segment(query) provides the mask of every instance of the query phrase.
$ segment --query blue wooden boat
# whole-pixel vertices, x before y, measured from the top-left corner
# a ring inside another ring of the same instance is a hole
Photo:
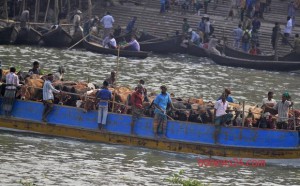
[[[68,137],[72,138],[117,144],[129,145],[176,152],[201,154],[212,156],[251,158],[278,159],[296,159],[300,158],[300,132],[288,130],[277,130],[253,128],[229,127],[220,127],[217,144],[214,139],[215,125],[194,123],[175,121],[168,121],[167,135],[167,139],[154,138],[152,128],[153,118],[141,118],[136,122],[134,131],[138,135],[134,136],[130,135],[130,128],[131,116],[122,114],[109,113],[106,128],[107,132],[102,132],[97,129],[97,111],[92,111],[85,113],[81,109],[72,107],[55,105],[54,110],[48,117],[48,124],[42,123],[41,120],[43,104],[38,102],[26,101],[17,100],[14,105],[12,116],[8,118],[0,117],[0,130],[11,130],[24,131],[32,133],[37,133],[54,136]]]

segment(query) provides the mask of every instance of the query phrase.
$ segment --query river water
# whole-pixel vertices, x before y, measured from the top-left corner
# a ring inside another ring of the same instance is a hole
[[[215,185],[300,185],[300,159],[284,161],[267,162],[265,167],[199,167],[196,159],[205,157],[192,155],[163,152],[141,148],[92,143],[59,138],[51,138],[18,134],[0,133],[0,185],[20,185],[24,184],[49,185],[167,185],[168,183],[163,180],[183,169],[186,177],[197,179],[204,183]],[[216,99],[226,87],[232,89],[232,96],[238,101],[245,101],[252,104],[260,104],[262,100],[270,90],[275,92],[275,99],[279,100],[282,93],[287,90],[291,95],[296,107],[299,108],[300,88],[299,73],[270,72],[220,66],[208,59],[179,54],[170,55],[152,55],[144,60],[120,58],[119,67],[118,84],[135,87],[139,79],[145,79],[147,90],[158,91],[161,84],[168,85],[168,92],[173,92],[178,97],[203,97],[206,101]],[[45,73],[55,72],[59,65],[65,66],[67,71],[65,79],[71,80],[90,81],[100,85],[105,78],[109,75],[111,70],[117,70],[117,58],[114,56],[97,54],[80,50],[60,50],[56,49],[22,46],[0,46],[0,56],[4,69],[12,65],[27,72],[34,60],[39,60]]]

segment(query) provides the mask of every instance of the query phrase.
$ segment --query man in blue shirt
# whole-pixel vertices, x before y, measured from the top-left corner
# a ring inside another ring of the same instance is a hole
[[[126,33],[131,33],[133,30],[135,23],[137,19],[137,18],[135,15],[130,22],[128,24],[126,28]]]
[[[161,92],[155,99],[153,103],[155,107],[155,112],[154,110],[155,115],[154,118],[153,129],[155,137],[159,136],[158,135],[158,128],[162,129],[163,134],[163,138],[166,138],[167,121],[167,117],[166,112],[167,106],[171,106],[172,109],[175,109],[172,103],[169,92],[168,94],[167,91],[167,89],[165,85],[163,85],[159,88],[161,88]]]
[[[104,80],[102,89],[97,91],[96,96],[96,97],[98,100],[98,126],[100,130],[103,130],[103,125],[106,125],[106,121],[108,112],[108,101],[111,100],[112,96],[112,92],[109,90],[108,89],[108,82]]]

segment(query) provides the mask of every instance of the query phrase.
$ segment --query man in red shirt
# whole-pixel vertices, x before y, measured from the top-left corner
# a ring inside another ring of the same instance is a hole
[[[142,106],[143,100],[143,92],[144,88],[143,88],[142,84],[138,84],[137,87],[136,91],[132,93],[130,101],[132,108],[132,113],[131,130],[131,134],[134,134],[134,125],[136,120],[142,115],[143,111],[143,104]]]

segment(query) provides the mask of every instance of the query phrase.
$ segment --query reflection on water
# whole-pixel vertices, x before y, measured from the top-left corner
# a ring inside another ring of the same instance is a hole
[[[197,97],[202,96],[206,100],[214,100],[219,96],[225,87],[232,88],[232,96],[239,101],[245,101],[253,103],[261,103],[262,98],[266,97],[267,92],[271,90],[275,92],[275,97],[277,100],[281,99],[281,94],[285,91],[289,91],[294,101],[298,102],[300,95],[300,89],[299,74],[282,72],[270,72],[239,68],[227,67],[214,64],[210,59],[205,58],[201,58],[180,54],[174,54],[170,55],[152,55],[144,60],[134,59],[120,58],[118,83],[122,85],[127,85],[134,87],[140,78],[146,80],[147,88],[154,91],[158,91],[161,84],[168,84],[169,91],[175,93],[176,96],[187,97],[195,96]],[[35,60],[39,60],[43,69],[47,72],[54,72],[60,64],[64,65],[67,69],[66,79],[80,80],[85,81],[89,79],[93,82],[99,84],[108,76],[111,70],[117,70],[117,56],[96,54],[91,52],[75,50],[61,50],[50,48],[39,48],[22,46],[18,47],[14,46],[0,46],[0,59],[2,59],[5,67],[13,64],[27,70],[31,67],[31,63]]]
[[[1,133],[0,136],[0,178],[2,185],[15,184],[22,180],[29,181],[38,185],[164,185],[168,184],[163,180],[174,173],[184,170],[187,177],[201,180],[202,182],[214,185],[239,185],[242,183],[248,183],[248,185],[280,185],[299,185],[300,165],[299,160],[288,160],[295,166],[288,166],[282,161],[283,165],[274,165],[268,162],[266,167],[199,167],[197,164],[197,158],[205,158],[200,156],[163,152],[140,148],[116,145],[109,145],[68,140],[60,138],[50,138]]]
[[[0,134],[0,185],[20,185],[19,180],[28,180],[39,185],[163,185],[167,184],[162,180],[182,169],[188,177],[198,179],[212,185],[239,185],[243,183],[250,185],[300,185],[299,175],[300,160],[289,160],[288,163],[295,166],[287,166],[287,162],[283,161],[279,164],[267,163],[267,167],[252,168],[248,167],[198,167],[197,162],[198,156],[163,152],[140,148],[90,143],[62,139],[5,134]],[[159,91],[160,84],[166,84],[170,91],[181,97],[202,96],[206,100],[215,100],[227,86],[232,89],[233,97],[240,101],[244,100],[253,103],[260,103],[270,89],[276,93],[275,98],[279,99],[282,92],[286,90],[290,92],[294,101],[300,100],[300,89],[299,74],[260,71],[247,69],[226,67],[217,65],[207,58],[200,58],[180,54],[164,55],[153,55],[143,60],[120,58],[120,69],[118,84],[134,87],[139,79],[145,79],[148,90]],[[40,48],[21,46],[0,46],[0,58],[3,62],[4,67],[15,65],[27,71],[34,60],[40,61],[45,72],[53,72],[61,64],[67,68],[66,79],[87,81],[88,78],[93,82],[99,84],[109,75],[111,70],[117,70],[117,57],[76,50],[67,51],[48,48]]]

